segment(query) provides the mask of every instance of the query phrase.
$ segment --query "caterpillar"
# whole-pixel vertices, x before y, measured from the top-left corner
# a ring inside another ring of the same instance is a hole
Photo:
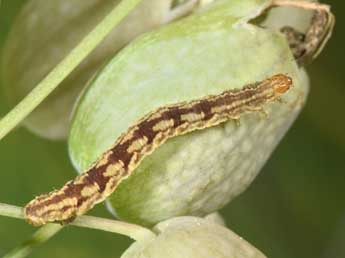
[[[250,112],[263,112],[265,104],[277,100],[292,87],[292,80],[289,76],[282,74],[277,74],[267,79],[247,85],[240,89],[228,90],[218,95],[207,96],[197,100],[179,103],[162,107],[146,115],[119,137],[113,146],[100,157],[87,171],[68,182],[60,189],[37,197],[24,207],[24,215],[30,224],[37,226],[52,222],[68,223],[76,217],[85,213],[113,193],[118,185],[130,175],[145,157],[150,154],[168,139],[173,137],[220,124],[230,119],[237,120],[244,114]]]

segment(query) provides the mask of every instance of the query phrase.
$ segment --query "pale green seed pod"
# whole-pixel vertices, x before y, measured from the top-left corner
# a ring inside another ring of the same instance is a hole
[[[218,94],[227,89],[238,89],[249,83],[261,80],[278,73],[288,74],[293,80],[293,87],[283,98],[283,103],[271,103],[264,106],[269,116],[263,117],[259,113],[246,115],[240,118],[240,124],[230,121],[215,127],[179,136],[169,140],[143,161],[130,177],[121,183],[110,198],[108,206],[119,218],[139,224],[153,225],[161,221],[175,216],[188,215],[202,216],[218,210],[245,190],[254,179],[301,109],[308,93],[308,80],[303,70],[297,66],[284,36],[276,30],[266,29],[250,24],[249,20],[257,17],[271,2],[267,0],[241,0],[225,1],[219,0],[202,12],[191,16],[141,37],[124,49],[106,65],[91,83],[88,89],[81,98],[75,113],[69,139],[69,148],[72,161],[79,172],[85,170],[105,151],[109,149],[118,137],[147,113],[167,104],[193,100],[211,94]]]
[[[219,258],[265,258],[266,256],[246,241],[225,227],[205,219],[193,217],[177,217],[160,223],[153,229],[158,235],[154,238],[136,242],[120,257],[123,258],[175,258],[179,258],[183,257],[194,258],[206,257]]]
[[[34,86],[42,80],[70,51],[111,9],[114,5],[118,4],[119,0],[61,0],[57,1],[31,0],[24,7],[15,22],[3,51],[2,70],[2,75],[5,87],[5,92],[11,104],[17,103],[32,90]],[[62,139],[66,137],[69,130],[71,110],[78,95],[87,82],[105,61],[112,56],[121,48],[138,35],[161,25],[173,19],[174,10],[170,9],[173,0],[143,0],[111,33],[83,63],[63,81],[62,85],[50,96],[24,121],[24,125],[33,132],[40,136],[52,139]],[[194,6],[189,4],[180,10],[176,17],[190,11]]]

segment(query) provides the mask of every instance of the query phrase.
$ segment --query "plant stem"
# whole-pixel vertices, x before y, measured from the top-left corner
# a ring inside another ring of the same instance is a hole
[[[79,216],[76,220],[69,224],[70,225],[88,228],[100,230],[125,235],[137,241],[145,240],[154,238],[155,234],[150,230],[141,226],[116,220],[102,218],[90,216]]]
[[[0,215],[3,216],[15,218],[20,219],[24,219],[24,217],[22,209],[20,207],[6,204],[2,203],[0,203]]]
[[[108,219],[89,216],[80,216],[74,221],[67,225],[96,229],[119,234],[125,235],[137,241],[145,240],[156,237],[154,233],[148,229],[141,226],[120,221]],[[0,203],[0,216],[5,216],[20,219],[25,219],[22,208],[21,207],[5,204]],[[51,232],[55,229],[57,233],[57,228],[50,228],[43,231],[44,227],[41,228],[45,235],[49,235],[47,231]],[[49,225],[56,225],[54,224],[46,224]],[[40,232],[39,236],[43,234]]]
[[[8,253],[2,258],[22,258],[26,257],[30,254],[31,254],[34,248],[45,242],[55,235],[57,233],[63,228],[63,226],[55,224],[49,224],[42,227],[35,232],[30,239],[24,242],[19,246]]]
[[[141,0],[122,0],[77,46],[34,88],[31,92],[0,121],[0,140],[15,127],[42,102],[85,58],[108,34]]]

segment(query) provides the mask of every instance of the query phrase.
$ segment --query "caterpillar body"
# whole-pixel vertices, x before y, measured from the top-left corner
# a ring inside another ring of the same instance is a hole
[[[116,188],[122,181],[129,177],[145,156],[149,155],[169,138],[217,125],[230,119],[238,120],[243,113],[254,112],[262,112],[265,104],[279,99],[292,85],[291,77],[281,74],[277,74],[265,80],[244,86],[242,89],[228,90],[218,95],[208,96],[194,101],[178,103],[160,108],[145,116],[121,135],[112,147],[96,162],[87,171],[68,182],[60,189],[37,197],[24,207],[24,215],[30,224],[37,226],[50,222],[57,222],[66,223],[71,221],[77,216],[84,214],[96,204],[105,200]]]

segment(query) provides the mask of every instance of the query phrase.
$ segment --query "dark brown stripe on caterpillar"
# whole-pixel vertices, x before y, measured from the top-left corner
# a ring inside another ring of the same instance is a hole
[[[292,84],[291,78],[282,74],[278,74],[260,82],[254,83],[237,90],[228,90],[219,95],[208,96],[201,99],[188,102],[184,102],[160,108],[145,116],[118,138],[115,144],[95,163],[85,172],[66,184],[60,189],[37,197],[28,204],[24,209],[25,216],[32,225],[40,225],[54,221],[67,222],[91,209],[94,205],[104,200],[115,190],[117,186],[131,174],[140,163],[144,157],[148,155],[169,138],[197,130],[214,126],[231,119],[239,119],[242,114],[249,112],[258,112],[263,111],[263,107],[266,103],[276,100],[290,88]]]

